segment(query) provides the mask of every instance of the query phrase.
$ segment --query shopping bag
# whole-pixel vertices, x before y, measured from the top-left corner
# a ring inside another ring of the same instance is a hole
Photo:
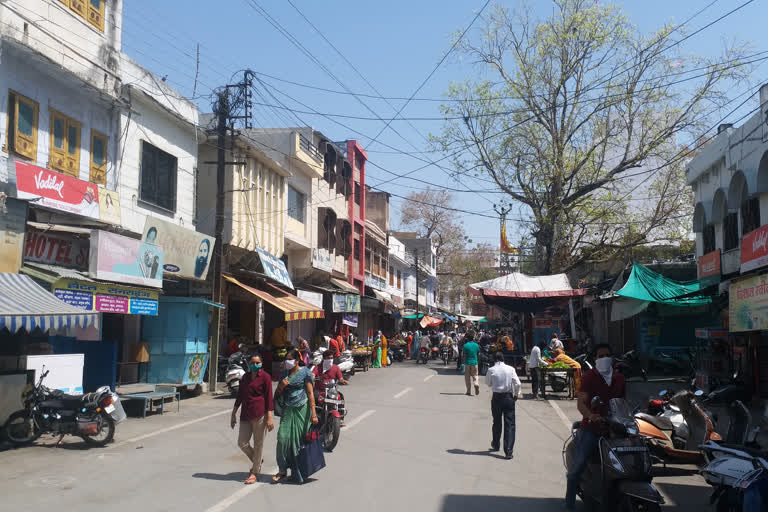
[[[274,407],[273,414],[277,417],[281,417],[283,412],[284,406],[283,398],[282,394],[278,394],[276,390],[273,399],[273,409]]]
[[[326,466],[323,450],[323,440],[321,436],[316,439],[302,445],[297,456],[297,464],[302,478],[307,478],[320,470]]]

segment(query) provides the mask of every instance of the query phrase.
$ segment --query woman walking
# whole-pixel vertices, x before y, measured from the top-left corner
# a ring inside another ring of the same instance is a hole
[[[381,333],[379,332],[374,343],[374,352],[373,361],[370,368],[381,368],[382,356],[382,348],[381,344],[382,342],[381,337]]]
[[[277,444],[276,455],[279,471],[273,478],[273,482],[277,483],[287,476],[287,472],[290,467],[293,479],[300,483],[304,481],[297,464],[297,456],[309,430],[310,424],[318,424],[318,419],[316,414],[313,387],[313,377],[311,371],[300,362],[301,353],[295,349],[288,354],[277,390],[276,394],[282,406],[282,414],[277,437]]]
[[[304,363],[304,366],[309,366],[310,360],[310,354],[311,352],[309,344],[303,337],[299,336],[297,339],[298,344],[298,348],[301,354],[301,358]]]
[[[387,349],[388,343],[387,338],[383,335],[381,331],[377,332],[381,338],[381,343],[382,351],[381,358],[381,366],[384,367],[388,366]]]

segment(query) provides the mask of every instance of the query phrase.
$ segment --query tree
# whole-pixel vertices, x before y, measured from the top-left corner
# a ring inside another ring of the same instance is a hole
[[[404,201],[401,212],[401,225],[405,228],[414,230],[422,237],[432,239],[436,252],[438,273],[440,273],[441,265],[454,253],[464,248],[466,238],[463,227],[453,211],[445,209],[451,207],[454,199],[452,194],[448,190],[427,188],[421,192],[411,192]]]
[[[484,18],[483,36],[476,41],[463,38],[458,47],[464,56],[477,63],[484,79],[451,84],[447,94],[451,101],[441,108],[448,119],[440,136],[432,138],[437,146],[448,153],[464,147],[468,150],[453,158],[457,173],[480,175],[489,178],[515,201],[525,206],[538,274],[567,271],[584,260],[607,260],[634,246],[679,240],[690,236],[689,222],[692,211],[692,195],[685,183],[683,168],[686,155],[678,139],[699,145],[715,111],[726,103],[724,89],[744,76],[743,50],[732,45],[719,59],[681,58],[675,38],[680,30],[669,25],[647,38],[639,34],[618,8],[589,0],[555,0],[553,15],[541,21],[534,20],[530,10],[498,7]]]
[[[467,304],[471,299],[467,291],[468,285],[498,277],[497,263],[498,249],[487,243],[481,243],[472,248],[453,252],[444,263],[440,272],[440,292],[442,297],[447,299],[452,306],[462,303]]]

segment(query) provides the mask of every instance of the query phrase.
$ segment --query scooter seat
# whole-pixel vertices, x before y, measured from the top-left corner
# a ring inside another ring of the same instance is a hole
[[[666,417],[655,416],[645,413],[641,413],[639,412],[635,414],[635,418],[648,422],[656,427],[661,430],[674,430],[674,426],[671,421]]]

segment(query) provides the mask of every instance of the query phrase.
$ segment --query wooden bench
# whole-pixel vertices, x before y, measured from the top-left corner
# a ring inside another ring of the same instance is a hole
[[[145,392],[124,394],[120,396],[120,400],[130,402],[134,401],[138,402],[142,402],[142,418],[145,418],[147,412],[153,412],[159,406],[160,413],[163,414],[165,404],[167,399],[176,400],[177,404],[177,412],[180,412],[180,393],[175,386],[167,385],[154,385],[153,390]]]

